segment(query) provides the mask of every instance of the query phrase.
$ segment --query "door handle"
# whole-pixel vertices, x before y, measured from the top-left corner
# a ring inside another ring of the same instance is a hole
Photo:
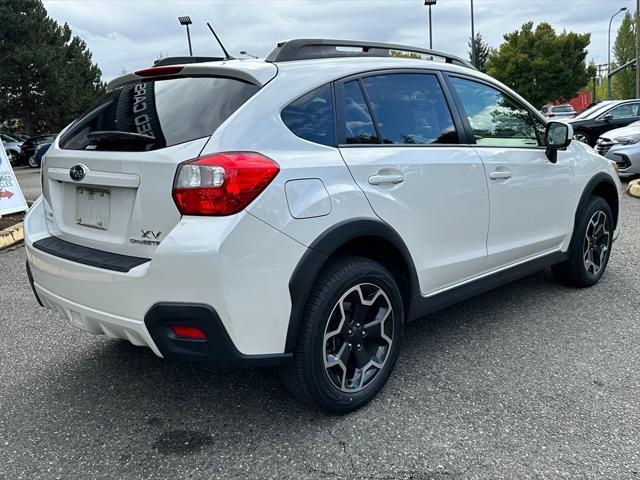
[[[507,171],[494,171],[489,174],[490,178],[494,180],[501,179],[508,179],[512,176],[511,172]]]
[[[379,174],[377,175],[373,175],[368,178],[369,184],[374,185],[378,185],[386,183],[397,184],[404,182],[404,176],[401,174]]]

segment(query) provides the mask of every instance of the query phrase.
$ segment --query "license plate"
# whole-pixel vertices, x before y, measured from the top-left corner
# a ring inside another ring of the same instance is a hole
[[[110,192],[105,190],[81,187],[76,188],[76,224],[103,230],[107,230],[109,226],[110,214]]]

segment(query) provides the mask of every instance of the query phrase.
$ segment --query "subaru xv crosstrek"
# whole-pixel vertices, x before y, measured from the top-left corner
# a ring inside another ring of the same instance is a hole
[[[280,43],[265,60],[231,60],[174,65],[167,62],[113,79],[105,96],[59,135],[45,156],[42,169],[43,194],[25,218],[27,272],[38,301],[86,331],[149,347],[159,357],[211,366],[278,366],[285,387],[298,399],[329,412],[346,413],[364,405],[382,389],[398,359],[404,324],[428,313],[549,266],[561,282],[584,288],[595,284],[604,274],[618,229],[620,183],[613,164],[587,146],[572,140],[571,125],[547,121],[516,93],[460,59],[442,53],[389,44],[303,39]],[[424,58],[398,58],[394,51],[416,52]]]

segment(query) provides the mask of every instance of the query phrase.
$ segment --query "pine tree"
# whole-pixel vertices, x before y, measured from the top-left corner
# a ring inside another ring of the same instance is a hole
[[[520,30],[504,35],[505,41],[497,50],[492,51],[487,61],[487,72],[515,90],[537,107],[544,106],[545,102],[573,98],[588,82],[588,74],[585,59],[587,55],[586,49],[590,42],[590,33],[580,34],[569,32],[564,32],[558,35],[548,23],[540,23],[534,30],[532,21],[522,25]]]
[[[615,57],[616,64],[620,67],[636,57],[635,47],[635,29],[633,16],[627,12],[624,17],[617,34],[613,50]],[[631,67],[617,72],[612,78],[612,88],[614,97],[618,99],[627,99],[635,97],[635,73]]]
[[[491,52],[491,49],[488,44],[484,42],[481,33],[477,32],[475,36],[475,40],[470,37],[468,44],[469,48],[469,58],[472,64],[474,64],[478,70],[482,72],[486,72],[486,63],[489,56]],[[475,59],[473,53],[473,47],[475,43]]]
[[[91,54],[84,41],[73,35],[67,24],[61,26],[48,16],[41,0],[0,0],[0,53],[2,60],[0,71],[0,122],[18,121],[27,133],[55,133],[68,124],[100,96],[105,92],[105,85],[101,80],[101,71],[92,61]]]

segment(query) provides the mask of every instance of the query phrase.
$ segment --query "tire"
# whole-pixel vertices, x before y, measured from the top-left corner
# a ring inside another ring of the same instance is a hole
[[[588,287],[596,284],[604,274],[610,257],[614,230],[613,225],[613,216],[609,205],[602,197],[592,196],[586,208],[583,212],[574,232],[575,240],[573,248],[567,260],[552,267],[553,273],[557,280],[563,284],[580,288]],[[604,226],[604,230],[600,230],[600,225]]]
[[[7,151],[7,155],[9,160],[10,165],[13,167],[17,165],[18,157],[18,155],[13,151]]]
[[[399,353],[404,320],[402,298],[394,278],[386,269],[376,262],[366,258],[351,256],[342,256],[330,262],[320,273],[311,290],[303,315],[297,345],[291,362],[279,371],[282,384],[294,397],[306,404],[334,414],[345,414],[364,406],[382,390],[396,363]],[[374,301],[369,307],[361,303],[362,299],[366,302]],[[345,360],[346,364],[336,360]],[[367,356],[371,357],[367,364]]]
[[[590,140],[588,135],[582,132],[578,132],[574,134],[574,139],[585,144],[590,145]]]
[[[28,162],[29,167],[34,168],[38,168],[39,166],[34,153],[29,159]]]

